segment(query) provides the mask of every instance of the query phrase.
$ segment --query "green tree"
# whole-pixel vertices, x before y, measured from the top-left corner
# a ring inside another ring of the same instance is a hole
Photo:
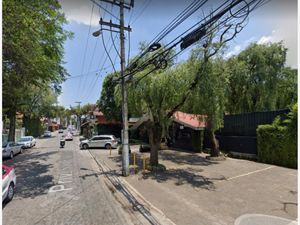
[[[149,142],[151,147],[150,162],[151,166],[158,166],[158,152],[162,137],[167,135],[167,131],[171,116],[169,114],[186,93],[189,87],[189,81],[185,78],[189,78],[189,68],[185,62],[173,68],[169,68],[165,70],[159,70],[146,77],[143,76],[149,71],[145,70],[136,75],[137,80],[142,77],[145,77],[137,83],[133,83],[128,89],[128,95],[129,109],[132,115],[140,116],[144,114],[148,115],[148,119],[145,123],[149,137]]]
[[[279,76],[278,87],[278,96],[276,104],[276,108],[279,109],[290,107],[297,103],[297,69],[293,69],[289,67],[285,67],[282,71],[280,78]]]
[[[205,51],[201,50],[196,53],[198,56],[196,61],[195,59],[193,67],[194,69],[194,73],[198,71],[196,68],[200,66],[203,67],[201,76],[196,88],[195,88],[191,97],[187,101],[184,108],[185,111],[206,116],[206,121],[207,125],[206,128],[211,145],[211,150],[210,155],[215,157],[219,156],[219,146],[215,136],[214,132],[222,126],[223,122],[223,117],[225,108],[226,100],[225,91],[228,83],[227,72],[225,68],[225,61],[220,57],[210,59],[205,63]]]
[[[231,113],[239,113],[266,110],[274,110],[279,108],[283,108],[288,106],[296,101],[296,72],[290,69],[284,67],[286,60],[286,51],[287,51],[282,42],[259,45],[257,44],[252,44],[238,55],[229,59],[227,64],[229,73],[229,83],[227,93],[228,102],[226,108],[227,111]]]
[[[195,94],[200,82],[204,79],[210,80],[206,82],[211,85],[211,89],[207,88],[205,89],[211,91],[206,93],[210,100],[214,100],[210,103],[215,105],[213,107],[206,103],[206,112],[208,116],[208,126],[213,148],[211,152],[211,156],[219,156],[219,150],[216,139],[214,135],[214,131],[218,126],[220,119],[220,113],[224,104],[222,90],[225,82],[221,88],[219,85],[214,86],[213,80],[217,80],[217,76],[221,73],[213,68],[213,64],[210,58],[215,58],[222,50],[226,43],[233,39],[243,28],[243,23],[245,19],[237,23],[228,24],[225,26],[217,25],[207,27],[205,36],[200,40],[199,45],[203,47],[197,49],[188,61],[177,66],[173,66],[173,56],[174,52],[171,51],[164,55],[161,55],[162,61],[158,60],[153,63],[152,52],[142,56],[146,63],[140,62],[134,64],[136,69],[146,64],[146,68],[134,75],[133,86],[128,87],[129,110],[132,114],[137,115],[147,114],[148,118],[146,122],[146,127],[148,132],[151,149],[150,158],[150,162],[151,166],[158,166],[158,151],[161,139],[165,134],[166,128],[175,112],[192,102],[194,104],[199,104],[195,101]],[[169,65],[164,69],[159,69],[147,76],[153,68],[147,64],[160,64],[160,63]],[[120,96],[120,88],[115,89],[115,97]],[[222,61],[216,64],[221,71],[223,70]],[[199,108],[195,107],[193,111],[200,112]],[[160,48],[157,52],[163,52],[165,48]],[[211,82],[209,77],[212,73],[213,78]]]
[[[121,121],[122,116],[121,109],[122,111],[120,104],[117,104],[115,100],[115,88],[117,84],[117,83],[112,80],[120,74],[116,73],[112,73],[105,77],[102,87],[101,95],[99,101],[98,99],[97,104],[102,112],[103,112],[105,116],[108,120],[112,120],[114,119],[118,121]]]
[[[15,113],[25,104],[24,97],[24,93],[30,92],[32,88],[38,87],[42,89],[47,86],[57,91],[61,90],[59,85],[64,79],[67,74],[62,65],[63,51],[63,43],[71,34],[64,30],[62,25],[66,23],[64,15],[61,11],[61,7],[58,1],[54,0],[45,1],[27,0],[29,1],[5,0],[3,2],[3,112],[8,115],[10,121],[9,140],[14,140],[15,122]]]

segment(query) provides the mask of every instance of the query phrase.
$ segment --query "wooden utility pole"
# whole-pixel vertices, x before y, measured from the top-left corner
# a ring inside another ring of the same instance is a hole
[[[129,176],[129,146],[128,123],[128,102],[125,75],[125,38],[124,31],[132,32],[130,27],[124,27],[124,8],[130,9],[133,5],[133,0],[131,0],[131,5],[125,4],[124,0],[102,0],[102,1],[116,5],[120,7],[120,24],[115,24],[111,22],[113,21],[107,22],[103,21],[101,17],[100,22],[99,22],[101,26],[106,26],[110,27],[110,31],[112,32],[111,28],[115,28],[120,31],[112,30],[120,33],[120,59],[121,71],[120,76],[121,80],[122,102],[122,118],[123,122],[122,139],[122,172],[123,176]],[[100,29],[103,30],[108,30],[106,29]],[[96,2],[92,0],[94,3]]]
[[[81,129],[81,121],[80,106],[81,102],[80,101],[76,101],[78,102],[74,102],[78,104],[79,110],[79,114],[75,116],[77,116],[77,130],[80,131]]]

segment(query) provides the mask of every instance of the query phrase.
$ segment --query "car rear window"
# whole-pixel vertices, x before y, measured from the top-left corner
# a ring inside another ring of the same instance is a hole
[[[26,137],[20,139],[21,143],[23,141],[30,141],[32,139],[28,137],[24,138]]]

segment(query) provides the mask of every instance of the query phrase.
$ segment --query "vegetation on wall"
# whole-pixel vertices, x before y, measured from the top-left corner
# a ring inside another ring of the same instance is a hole
[[[287,119],[283,121],[279,118],[276,118],[272,124],[264,125],[260,125],[257,130],[258,152],[258,160],[261,162],[273,164],[293,168],[297,168],[297,103],[292,108],[291,112],[288,114]]]

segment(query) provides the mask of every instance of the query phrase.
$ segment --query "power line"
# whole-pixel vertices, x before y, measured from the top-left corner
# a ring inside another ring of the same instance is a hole
[[[81,73],[79,74],[83,74],[84,67],[85,63],[86,55],[88,44],[90,33],[91,27],[91,23],[93,14],[94,4],[92,4],[92,9],[90,18],[90,22],[88,32],[88,34],[85,47],[83,60],[82,64]],[[80,79],[78,86],[78,90],[77,88],[78,92],[76,93],[80,94],[81,92],[80,93],[81,81],[81,76]]]
[[[128,32],[128,54],[127,63],[127,67],[129,65],[130,55],[131,46],[130,43],[131,45],[130,41],[131,43],[130,36],[130,32]]]
[[[136,17],[131,24],[132,26],[134,24],[143,13],[145,10],[150,4],[152,0],[148,0],[148,2],[146,2],[144,6],[140,12]],[[129,25],[130,23],[130,18],[128,23]]]
[[[93,85],[91,89],[90,88],[91,92],[90,93],[92,93],[94,89],[96,84],[97,84],[98,78],[101,76],[97,76],[97,78]],[[115,64],[117,57],[118,59],[118,55],[116,55],[114,61]],[[91,94],[87,97],[87,101],[91,96]],[[100,95],[101,97],[101,92]]]
[[[99,14],[99,18],[101,15],[101,10],[100,6],[98,10]],[[94,54],[96,49],[96,45],[94,47],[93,55],[92,59],[94,58]],[[98,64],[100,67],[100,63],[104,55],[104,51],[101,58],[100,57],[100,62]],[[84,78],[86,78],[84,84],[83,82],[84,87],[86,86],[89,87],[90,85],[87,86],[86,83],[86,81],[87,77]],[[89,66],[89,70],[90,69],[92,61],[91,59]],[[105,15],[106,11],[103,11],[103,18]],[[103,67],[98,71],[99,72],[103,70]],[[80,93],[84,93],[85,88],[84,88],[82,92]],[[96,41],[96,44],[98,43],[98,38]],[[105,8],[106,10],[107,8],[107,4]],[[82,98],[84,96],[83,94]],[[108,41],[107,44],[109,41],[108,39]]]
[[[110,29],[110,34],[113,45],[114,48],[118,56],[121,57],[119,52],[116,46],[112,36],[112,32],[113,32],[111,28]]]
[[[144,56],[145,54],[149,52],[149,49],[152,44],[157,43],[161,40],[168,34],[173,30],[185,20],[195,12],[202,6],[207,2],[207,0],[203,0],[199,2],[198,0],[195,0],[187,7],[169,23],[150,43],[142,53],[133,61],[129,67],[136,64],[138,60]]]
[[[110,12],[105,8],[100,5],[100,4],[93,0],[91,0],[91,1],[102,9],[113,17],[119,21],[121,19],[119,18],[112,13]]]
[[[246,1],[234,1],[236,2],[232,2],[223,9],[219,11],[215,16],[214,12],[218,11],[221,7],[220,7],[212,13],[211,13],[206,17],[196,24],[198,24],[204,21],[204,22],[200,27],[193,31],[189,34],[201,31],[201,29],[206,29],[211,28],[214,23],[215,23],[224,15],[230,10],[232,9],[240,3]],[[182,34],[181,34],[172,41],[168,43],[165,47],[171,45],[169,48],[167,48],[161,52],[156,53],[151,57],[145,61],[137,68],[135,68],[135,72],[125,75],[126,76],[131,75],[146,68],[149,64],[154,64],[152,63],[156,61],[154,60],[159,60],[159,57],[166,58],[172,48],[173,48],[182,41],[182,38],[176,42],[174,44],[173,42],[180,38]],[[239,33],[243,27],[242,24],[248,16],[249,12],[257,8],[264,0],[258,0],[257,4],[253,5],[257,0],[252,0],[243,7],[239,8],[235,14],[239,15],[240,12],[244,13],[245,18],[241,21],[237,23],[236,22],[235,31],[237,33]],[[238,17],[229,16],[224,20],[222,21],[223,25],[221,26],[226,26],[225,22],[226,23],[232,19],[234,19]],[[192,29],[195,25],[183,33],[183,34]],[[208,33],[206,33],[203,37],[208,35]],[[226,2],[221,5],[221,6],[225,6],[224,5]],[[181,49],[180,53],[184,49]],[[231,10],[230,13],[232,15]],[[250,10],[251,5],[252,7]],[[157,62],[160,63],[162,62]]]
[[[101,71],[103,71],[104,66],[109,56],[110,51],[112,50],[113,44],[111,44],[105,59],[103,62],[102,66],[101,67]],[[89,99],[89,95],[93,93],[92,92],[92,91],[98,80],[99,76],[99,75],[95,78],[97,79],[93,82],[93,86],[90,90],[89,88],[89,92],[87,93],[88,95],[87,95]],[[117,36],[116,34],[115,39]],[[111,41],[113,40],[111,39],[110,39]],[[107,44],[109,42],[108,40]],[[116,56],[117,58],[117,55]]]
[[[101,37],[104,48],[105,51],[112,65],[114,72],[116,72],[116,70],[112,60],[109,54],[109,52],[108,52],[104,42],[104,37],[102,36],[104,36],[102,33]],[[112,43],[114,41],[112,38]],[[117,34],[115,37],[116,39]]]
[[[92,58],[91,59],[88,67],[88,71],[90,71],[90,70],[94,57],[98,42],[98,39],[97,39],[94,46],[92,54]],[[85,84],[87,79],[87,77],[86,75],[83,83]],[[85,89],[84,87],[83,90],[81,93],[83,93]]]

